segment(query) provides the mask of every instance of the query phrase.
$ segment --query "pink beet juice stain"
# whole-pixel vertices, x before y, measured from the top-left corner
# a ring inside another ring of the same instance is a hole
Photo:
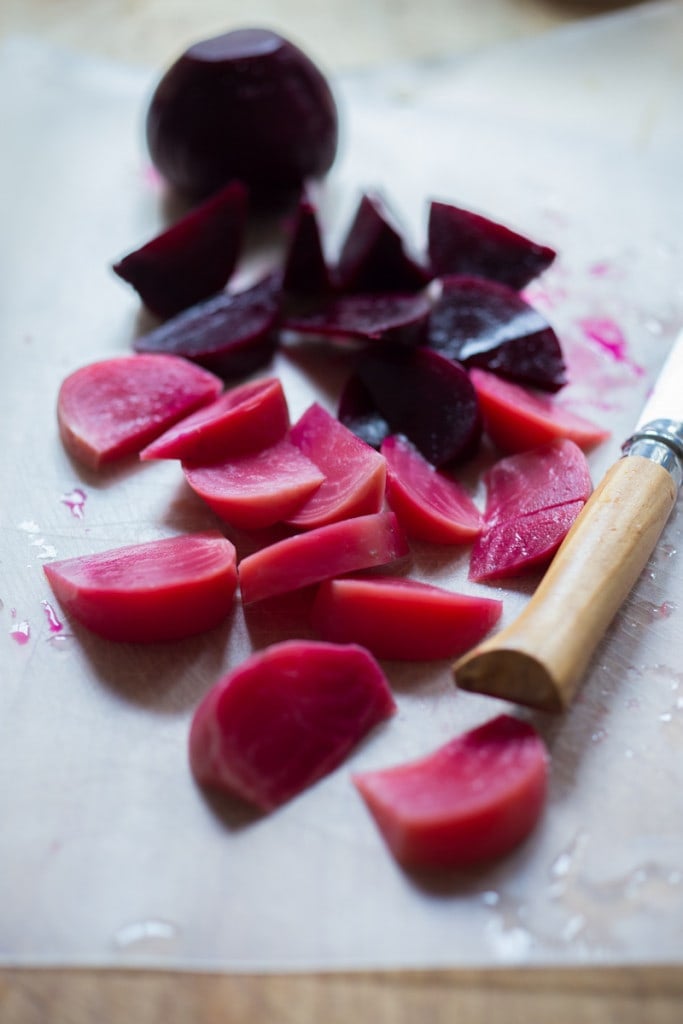
[[[75,518],[83,519],[84,513],[84,508],[87,497],[86,493],[80,488],[74,488],[73,490],[62,495],[60,501],[68,507]]]
[[[41,602],[44,609],[50,631],[53,633],[58,633],[62,631],[63,625],[59,619],[52,605],[46,600]]]
[[[641,376],[645,373],[643,368],[629,359],[626,339],[618,324],[610,318],[583,318],[579,323],[585,336],[596,344],[616,361],[628,366],[637,376]]]
[[[30,626],[27,620],[23,620],[19,621],[15,621],[10,630],[10,635],[18,644],[23,645],[27,644],[30,638]],[[16,609],[12,609],[11,614],[13,619],[16,619]]]

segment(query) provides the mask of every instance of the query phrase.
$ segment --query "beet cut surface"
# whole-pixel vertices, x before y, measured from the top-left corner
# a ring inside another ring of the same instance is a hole
[[[332,338],[395,343],[405,345],[416,345],[424,339],[432,304],[425,294],[374,293],[370,294],[339,295],[311,309],[292,312],[282,318],[282,328],[299,333]]]
[[[223,292],[192,307],[136,340],[134,345],[135,351],[143,353],[171,353],[183,356],[226,378],[243,376],[260,368],[269,361],[277,347],[278,341],[276,331],[281,299],[281,281],[279,275],[270,275],[240,293]]]
[[[559,340],[549,323],[514,290],[505,285],[471,276],[444,277],[441,295],[435,304],[428,325],[428,346],[434,350],[469,367],[476,366],[526,385],[553,392],[559,390],[566,382],[566,368]]]

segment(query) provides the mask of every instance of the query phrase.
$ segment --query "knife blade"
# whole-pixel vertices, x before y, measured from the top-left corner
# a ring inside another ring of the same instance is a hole
[[[683,476],[683,335],[680,331],[629,438],[623,444],[621,457],[612,465],[583,508],[524,610],[511,624],[460,658],[453,667],[456,684],[461,689],[482,693],[546,711],[563,711],[570,705],[601,638],[643,570],[674,507]]]

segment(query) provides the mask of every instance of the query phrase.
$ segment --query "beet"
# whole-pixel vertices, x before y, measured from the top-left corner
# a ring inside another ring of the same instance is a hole
[[[292,427],[290,435],[292,443],[324,473],[324,482],[297,512],[288,519],[289,524],[301,529],[310,529],[353,516],[372,514],[381,510],[384,498],[386,478],[386,465],[384,457],[365,443],[317,403],[313,403]]]
[[[206,695],[194,714],[189,739],[190,768],[199,783],[237,796],[265,811],[278,807],[325,776],[342,763],[362,737],[395,712],[395,703],[385,676],[372,656],[360,647],[302,640],[280,642],[256,653],[219,680]]]
[[[140,459],[144,461],[163,458],[209,462],[230,456],[240,455],[270,446],[284,437],[290,427],[288,406],[280,380],[273,377],[248,382],[229,389],[209,404],[181,420],[140,452]]]
[[[435,276],[458,275],[474,275],[498,281],[515,289],[520,289],[549,266],[555,258],[556,252],[547,246],[539,244],[479,214],[448,204],[434,201],[430,205],[428,228],[428,249],[431,266]]]
[[[391,427],[378,411],[369,392],[357,374],[352,373],[348,378],[341,392],[337,413],[339,420],[361,439],[374,448],[379,449],[384,439],[391,434]]]
[[[199,533],[181,535],[53,562],[44,566],[44,572],[58,600],[74,619],[96,634],[113,641],[154,643],[185,638],[211,629],[223,622],[231,612],[237,585],[236,552],[233,545],[217,531],[206,531]]]
[[[305,195],[300,201],[295,216],[285,258],[282,286],[289,298],[298,299],[325,296],[330,292],[332,285],[323,249],[316,207]]]
[[[432,274],[407,252],[405,242],[386,205],[380,196],[365,194],[361,199],[357,211],[341,248],[337,268],[337,285],[342,291],[355,293],[408,292],[421,290],[431,279]]]
[[[460,365],[436,352],[423,348],[410,349],[373,347],[364,352],[357,364],[357,372],[379,412],[389,424],[393,433],[405,435],[431,464],[441,466],[461,461],[473,455],[478,447],[482,431],[482,423],[476,393],[467,373]]]
[[[383,440],[381,451],[387,462],[387,500],[408,536],[434,543],[459,544],[470,542],[478,536],[482,528],[482,517],[469,495],[457,481],[438,470],[421,455],[407,438],[394,435]]]
[[[559,339],[546,319],[509,286],[471,276],[454,276],[443,279],[441,295],[434,305],[428,325],[428,345],[434,350],[469,367],[476,366],[526,385],[553,392],[559,390],[566,382],[566,369]]]
[[[326,78],[305,53],[280,35],[262,28],[244,28],[195,43],[166,71],[153,94],[146,118],[147,144],[154,165],[173,188],[193,198],[204,197],[235,178],[247,183],[254,206],[274,206],[298,191],[305,179],[323,176],[335,160],[338,138],[338,116],[335,101]]]
[[[57,418],[60,435],[64,447],[75,459],[93,469],[139,452],[174,424],[202,406],[215,400],[222,389],[222,383],[215,375],[175,355],[131,355],[107,358],[82,367],[67,376],[62,383],[57,397]]]
[[[113,265],[114,272],[134,288],[147,308],[160,318],[166,319],[211,296],[225,287],[235,267],[243,244],[247,214],[247,190],[241,182],[232,182],[214,196],[191,211],[170,227],[140,248],[130,253]]]
[[[262,529],[280,522],[295,513],[323,483],[325,476],[286,436],[273,445],[247,454],[235,455],[207,464],[183,463],[183,468],[188,484],[221,518],[235,527],[250,530]]]
[[[282,328],[298,333],[340,339],[388,342],[405,345],[416,345],[424,339],[431,307],[428,297],[423,294],[372,294],[340,295],[306,310],[288,313],[282,319]]]
[[[183,356],[226,378],[240,377],[260,368],[270,360],[278,344],[276,329],[279,314],[281,294],[281,280],[277,273],[266,277],[249,288],[237,293],[223,292],[188,309],[135,341],[135,351],[145,353],[171,353]]]
[[[485,476],[487,495],[483,530],[474,545],[470,561],[469,578],[478,581],[514,577],[545,566],[560,545],[591,493],[592,485],[586,458],[580,448],[572,441],[562,439],[526,452],[506,457],[494,464]]]
[[[393,512],[385,510],[379,513],[353,517],[286,538],[261,549],[243,558],[238,567],[239,578],[242,600],[245,605],[307,587],[333,577],[391,563],[406,556],[409,552],[407,541]]]
[[[555,402],[553,396],[531,390],[480,369],[472,368],[470,374],[482,409],[485,431],[500,450],[506,453],[518,452],[540,446],[560,437],[570,438],[584,450],[595,445],[609,437],[609,431],[575,414]]]
[[[517,847],[531,832],[540,818],[546,799],[549,756],[545,745],[533,726],[507,715],[501,715],[415,760],[395,766],[354,775],[353,780],[396,860],[406,868],[463,868],[501,857]]]
[[[379,577],[347,577],[323,582],[319,587],[311,611],[311,621],[317,632],[326,640],[339,643],[358,643],[381,659],[421,661],[455,657],[479,642],[497,622],[502,612],[502,601],[457,593],[412,579]]]

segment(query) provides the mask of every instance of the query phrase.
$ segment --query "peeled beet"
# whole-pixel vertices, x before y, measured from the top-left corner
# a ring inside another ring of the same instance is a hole
[[[381,510],[384,498],[386,475],[386,466],[384,457],[364,442],[317,403],[313,403],[292,427],[290,435],[292,443],[321,470],[325,478],[322,484],[296,513],[288,519],[289,524],[301,529],[310,529],[353,516],[372,514]]]
[[[352,373],[348,378],[341,392],[337,413],[339,420],[361,439],[374,448],[379,449],[384,439],[391,434],[391,427],[377,409],[371,395],[356,373]]]
[[[519,452],[543,445],[556,438],[565,437],[571,439],[583,449],[587,449],[606,439],[610,432],[579,416],[557,403],[551,395],[534,391],[477,368],[471,368],[470,375],[476,390],[484,419],[485,431],[500,450],[506,453]]]
[[[337,268],[337,285],[342,291],[357,293],[408,292],[420,290],[431,278],[431,274],[408,253],[402,236],[383,200],[379,196],[366,194],[361,199],[356,214],[341,248]]]
[[[454,276],[443,279],[441,295],[434,305],[429,321],[427,342],[430,348],[469,367],[476,366],[524,384],[555,392],[566,383],[566,369],[559,339],[546,319],[509,286],[471,276]]]
[[[380,346],[365,351],[357,364],[358,375],[379,412],[391,427],[392,433],[405,435],[430,463],[437,466],[458,462],[474,454],[480,441],[482,426],[477,397],[468,375],[461,365],[427,348],[405,349]]]
[[[153,163],[173,188],[192,197],[204,197],[236,178],[246,183],[255,205],[271,206],[299,191],[304,179],[324,176],[335,159],[338,136],[338,117],[335,101],[324,75],[300,49],[276,33],[262,28],[243,28],[194,44],[167,70],[153,94],[146,119],[147,144]]]
[[[74,458],[93,469],[139,452],[175,423],[203,405],[212,402],[222,390],[222,383],[216,376],[186,360],[174,355],[133,355],[114,357],[86,365],[68,375],[61,384],[57,401],[57,420],[63,445]]]
[[[260,368],[270,360],[277,346],[276,328],[280,306],[280,279],[278,275],[270,275],[240,293],[223,292],[188,309],[135,341],[135,351],[145,353],[172,353],[190,359],[225,378],[244,376]]]
[[[217,682],[194,713],[189,740],[190,767],[198,783],[235,795],[265,811],[278,807],[334,770],[350,753],[353,748],[371,729],[394,714],[395,704],[387,680],[373,657],[361,647],[300,640],[280,642],[256,653]]]
[[[235,267],[243,243],[247,213],[247,193],[243,183],[234,181],[142,247],[130,253],[113,265],[115,273],[133,286],[148,309],[162,319],[166,319],[213,295],[226,285]]]
[[[549,757],[542,739],[531,725],[507,715],[500,715],[483,725],[469,731],[416,760],[395,766],[354,775],[353,780],[396,860],[406,868],[463,868],[486,862],[509,853],[529,835],[539,820],[545,803]]]
[[[549,247],[535,242],[486,217],[446,203],[431,202],[428,226],[428,247],[431,266],[436,276],[459,274],[474,275],[498,281],[519,290],[549,266],[555,258],[556,252]]]

